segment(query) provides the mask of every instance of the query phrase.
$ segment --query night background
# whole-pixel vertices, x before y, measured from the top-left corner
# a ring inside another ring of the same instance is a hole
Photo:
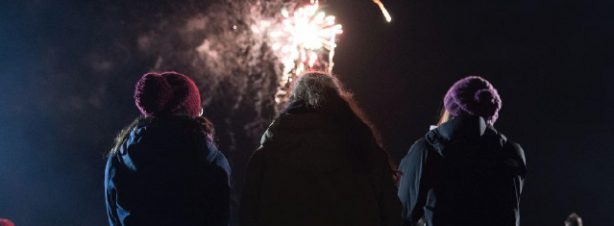
[[[236,24],[240,33],[245,27],[240,12],[229,9],[230,1],[184,0],[127,1],[25,0],[23,1],[0,1],[0,218],[10,218],[18,225],[106,225],[103,186],[105,154],[111,147],[116,133],[139,114],[131,98],[135,81],[147,71],[175,70],[195,78],[205,98],[205,113],[216,125],[220,147],[230,159],[238,190],[247,158],[256,147],[258,138],[274,116],[272,104],[275,83],[273,58],[259,43],[226,37],[236,37],[229,28]],[[377,7],[369,0],[329,0],[323,1],[326,12],[336,15],[344,30],[336,50],[334,71],[350,90],[383,136],[385,146],[398,163],[412,143],[426,132],[429,125],[436,122],[445,92],[454,81],[466,75],[481,75],[491,81],[502,96],[503,106],[496,128],[525,148],[529,171],[521,203],[521,225],[532,226],[562,225],[567,215],[575,211],[583,218],[585,225],[614,225],[614,149],[612,144],[614,137],[614,76],[614,29],[614,4],[610,1],[557,1],[551,0],[475,1],[384,0],[393,18],[392,23],[386,23]],[[206,38],[219,50],[222,64],[208,60],[197,50]]]

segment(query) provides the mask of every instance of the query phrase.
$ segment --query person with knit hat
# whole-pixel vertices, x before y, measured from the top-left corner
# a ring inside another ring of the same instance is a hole
[[[217,148],[213,141],[213,125],[202,115],[201,98],[198,88],[191,78],[176,72],[146,73],[137,82],[134,94],[134,102],[141,115],[119,133],[107,159],[104,184],[108,220],[110,225],[186,225],[227,226],[229,221],[230,184],[230,168],[227,159]]]
[[[520,145],[512,141],[494,128],[502,105],[502,101],[497,90],[490,82],[480,76],[468,76],[454,83],[447,92],[443,101],[444,109],[438,125],[414,143],[399,165],[400,177],[398,195],[403,205],[402,217],[404,225],[415,225],[421,218],[430,226],[468,225],[475,226],[519,226],[519,204],[526,171],[526,162],[524,152]]]
[[[11,220],[3,218],[0,218],[0,226],[15,226],[15,225]]]

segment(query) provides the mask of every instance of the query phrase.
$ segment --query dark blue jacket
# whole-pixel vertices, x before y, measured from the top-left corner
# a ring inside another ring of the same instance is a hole
[[[192,119],[184,117],[174,117],[170,118],[141,120],[129,134],[118,149],[108,157],[105,172],[105,193],[109,225],[199,225],[224,226],[228,225],[229,211],[229,183],[230,167],[225,157],[209,139],[199,123]]]
[[[404,225],[414,225],[420,218],[424,218],[428,226],[517,226],[519,221],[519,205],[526,169],[525,157],[522,148],[517,144],[510,141],[488,124],[480,117],[459,117],[452,120],[427,133],[425,137],[418,140],[401,162],[399,168],[402,174],[399,186],[399,197],[403,205],[402,213]]]

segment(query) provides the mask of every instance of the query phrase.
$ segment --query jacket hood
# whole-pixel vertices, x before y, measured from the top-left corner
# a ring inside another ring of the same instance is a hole
[[[158,118],[145,118],[139,121],[136,126],[130,133],[119,149],[118,154],[122,162],[130,169],[135,170],[152,162],[163,161],[174,156],[189,156],[197,153],[193,150],[198,147],[207,145],[207,138],[197,121],[190,117],[178,116]]]
[[[443,156],[445,156],[449,150],[449,147],[460,143],[467,144],[477,144],[484,140],[486,136],[492,138],[499,137],[498,132],[490,125],[486,121],[483,117],[473,116],[460,116],[452,119],[427,133],[425,137],[426,142],[430,144],[437,152]]]
[[[466,117],[457,117],[428,132],[425,138],[426,143],[436,152],[441,156],[453,162],[457,167],[462,165],[465,170],[469,170],[473,175],[489,175],[493,176],[500,172],[505,172],[514,175],[526,175],[526,161],[521,147],[517,144],[508,140],[506,137],[498,132],[481,117],[468,116]]]

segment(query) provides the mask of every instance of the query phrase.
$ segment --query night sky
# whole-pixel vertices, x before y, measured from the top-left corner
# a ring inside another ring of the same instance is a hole
[[[521,204],[521,223],[527,226],[561,225],[568,214],[577,211],[587,225],[614,225],[614,147],[614,92],[611,88],[614,84],[614,29],[614,4],[610,1],[582,1],[528,0],[506,1],[478,0],[458,1],[384,0],[393,17],[393,23],[387,24],[376,6],[368,0],[328,0],[325,7],[344,27],[335,58],[335,73],[355,95],[356,99],[382,134],[386,147],[397,163],[414,141],[424,134],[437,119],[444,93],[453,82],[467,75],[480,75],[490,80],[502,96],[503,106],[496,128],[524,147],[527,156],[529,171]],[[0,1],[0,216],[12,219],[19,225],[106,225],[103,186],[104,155],[111,147],[115,134],[139,114],[132,101],[132,91],[137,77],[150,70],[175,70],[192,76],[199,68],[173,52],[195,49],[202,40],[186,39],[172,27],[204,12],[214,3],[202,0],[130,1],[25,0]],[[204,90],[204,94],[216,97],[206,109],[218,129],[224,131],[222,120],[231,114],[223,105],[225,92],[232,93],[233,85],[219,85],[216,90]],[[232,148],[228,137],[220,136],[220,148],[248,153],[257,147],[252,138],[240,138]],[[141,51],[141,37],[162,40],[164,44],[148,46],[148,51]],[[233,167],[240,178],[243,160],[236,160]],[[262,83],[247,83],[253,91],[261,88]],[[265,114],[260,124],[266,125],[273,116]],[[208,87],[205,79],[199,79],[200,87]],[[233,122],[244,120],[238,113]],[[162,54],[166,63],[159,63]]]

